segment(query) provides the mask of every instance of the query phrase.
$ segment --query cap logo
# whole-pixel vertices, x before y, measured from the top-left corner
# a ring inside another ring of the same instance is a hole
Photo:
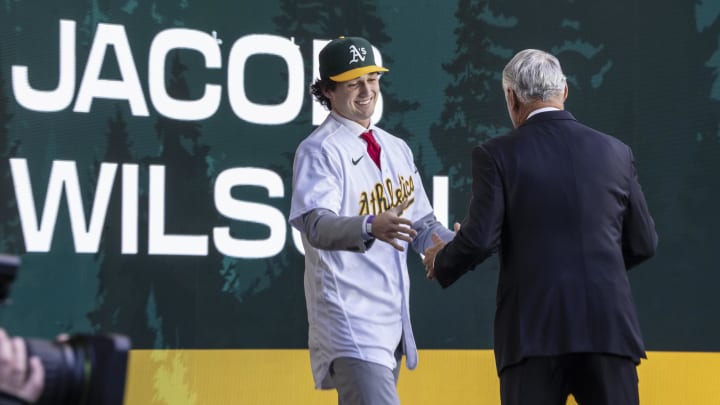
[[[352,58],[349,62],[349,64],[351,64],[357,62],[364,62],[366,58],[366,48],[362,47],[358,49],[355,45],[350,45],[349,49],[352,56]]]

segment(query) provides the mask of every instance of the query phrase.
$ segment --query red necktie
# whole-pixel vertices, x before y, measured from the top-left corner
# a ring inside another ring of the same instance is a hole
[[[381,149],[379,145],[374,138],[370,129],[359,136],[367,142],[367,151],[372,160],[376,163],[377,167],[379,168],[381,167],[380,160],[380,153]]]

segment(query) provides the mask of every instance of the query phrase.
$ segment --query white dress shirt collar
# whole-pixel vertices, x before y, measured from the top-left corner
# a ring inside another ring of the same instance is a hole
[[[555,107],[542,107],[544,108],[540,108],[533,111],[527,116],[527,120],[528,119],[537,114],[549,111],[560,111],[560,109]]]

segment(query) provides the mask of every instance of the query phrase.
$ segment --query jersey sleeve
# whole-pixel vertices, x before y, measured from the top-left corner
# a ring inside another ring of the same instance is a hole
[[[296,153],[293,169],[293,181],[291,207],[289,221],[296,229],[300,229],[297,220],[303,215],[317,208],[327,209],[337,214],[340,212],[342,199],[341,172],[337,163],[327,151],[321,150],[310,150],[301,146]]]

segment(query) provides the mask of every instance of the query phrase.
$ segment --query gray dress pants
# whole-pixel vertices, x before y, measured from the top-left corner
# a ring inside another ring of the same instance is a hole
[[[396,387],[402,360],[402,352],[400,348],[395,354],[397,361],[396,369],[390,369],[379,364],[348,357],[341,357],[332,361],[330,368],[330,374],[338,393],[338,405],[401,405]]]

